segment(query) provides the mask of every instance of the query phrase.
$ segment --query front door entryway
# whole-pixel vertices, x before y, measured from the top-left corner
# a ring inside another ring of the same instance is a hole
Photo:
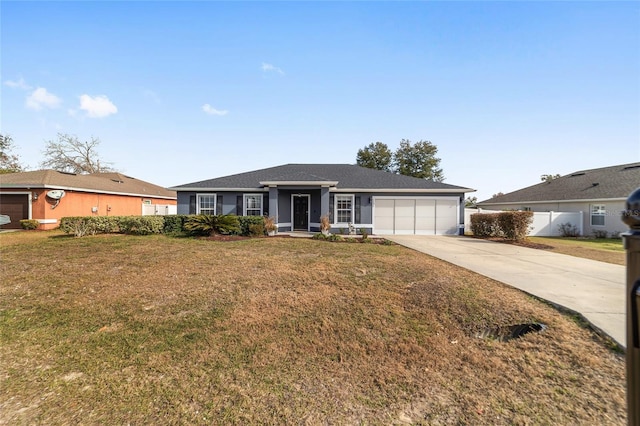
[[[298,194],[292,196],[293,200],[293,230],[308,231],[309,229],[309,195]]]

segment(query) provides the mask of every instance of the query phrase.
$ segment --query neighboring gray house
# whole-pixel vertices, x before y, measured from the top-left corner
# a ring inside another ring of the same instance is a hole
[[[479,208],[498,210],[520,210],[566,212],[583,212],[584,235],[590,235],[597,231],[605,231],[609,233],[616,233],[628,229],[621,221],[621,213],[625,208],[625,202],[630,193],[640,186],[640,162],[620,165],[579,171],[555,179],[502,195],[477,203]]]
[[[329,215],[334,233],[340,232],[340,228],[346,231],[351,223],[358,231],[363,228],[374,234],[416,234],[435,235],[460,233],[464,225],[464,205],[465,193],[475,191],[472,189],[345,164],[288,164],[275,167],[176,186],[170,189],[177,191],[178,205],[178,214],[214,214],[267,215],[275,217],[280,231],[318,231],[321,215]]]

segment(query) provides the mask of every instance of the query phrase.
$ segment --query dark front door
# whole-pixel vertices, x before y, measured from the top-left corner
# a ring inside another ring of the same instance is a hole
[[[308,196],[304,195],[295,195],[293,198],[294,211],[293,216],[293,226],[294,230],[302,230],[307,231],[309,222],[308,218],[309,204],[309,200]]]

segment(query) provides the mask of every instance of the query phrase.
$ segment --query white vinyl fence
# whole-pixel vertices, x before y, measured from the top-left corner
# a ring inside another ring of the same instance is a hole
[[[173,215],[177,214],[177,205],[147,204],[142,204],[142,216],[149,215]]]
[[[576,226],[580,235],[583,235],[584,228],[583,223],[583,217],[582,212],[533,212],[533,220],[530,231],[528,235],[533,236],[561,236],[559,229],[560,224],[569,223]],[[471,215],[475,213],[498,213],[501,211],[480,209],[471,209],[465,208],[465,232],[471,232]]]

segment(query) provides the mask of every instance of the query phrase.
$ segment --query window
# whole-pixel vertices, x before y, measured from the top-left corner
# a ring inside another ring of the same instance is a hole
[[[216,194],[197,194],[197,201],[196,205],[197,207],[196,214],[212,215],[216,215]]]
[[[336,223],[353,223],[353,199],[354,199],[353,195],[335,195],[335,213]]]
[[[262,216],[263,212],[262,207],[262,194],[244,194],[244,216]]]
[[[606,212],[605,205],[591,205],[591,226],[605,226],[605,218]]]

